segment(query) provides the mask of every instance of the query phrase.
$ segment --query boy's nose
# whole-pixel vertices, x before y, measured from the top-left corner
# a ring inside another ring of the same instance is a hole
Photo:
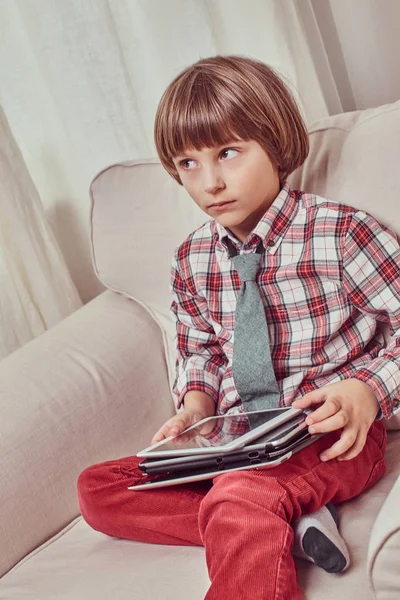
[[[205,178],[203,184],[204,191],[207,193],[213,194],[225,187],[225,185],[222,179],[218,174],[214,173],[209,173]]]

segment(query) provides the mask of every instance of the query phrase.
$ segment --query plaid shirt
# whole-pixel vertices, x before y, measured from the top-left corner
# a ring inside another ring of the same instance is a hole
[[[173,393],[177,395],[179,409],[186,393],[191,390],[200,390],[209,394],[216,402],[216,414],[243,413],[243,406],[232,377],[232,362],[236,300],[241,284],[239,276],[231,261],[226,242],[227,235],[242,254],[254,252],[261,238],[265,248],[257,278],[267,319],[273,365],[281,395],[280,406],[287,406],[307,392],[347,378],[357,378],[371,386],[379,402],[381,410],[377,418],[390,417],[400,406],[400,249],[397,235],[364,211],[311,194],[292,190],[286,182],[275,200],[242,245],[228,229],[212,218],[187,237],[175,250],[172,262],[170,289],[172,296],[171,310],[176,327],[177,355]],[[389,325],[391,337],[386,347],[382,327],[385,323]],[[214,443],[229,436],[229,431],[219,435],[214,431],[211,435]],[[241,433],[236,429],[231,437]]]

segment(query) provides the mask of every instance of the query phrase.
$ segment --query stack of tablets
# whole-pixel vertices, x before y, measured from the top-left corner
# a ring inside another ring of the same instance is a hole
[[[138,466],[147,477],[145,482],[138,485],[130,486],[129,489],[138,491],[156,487],[162,487],[213,478],[223,473],[236,470],[271,468],[289,459],[292,455],[320,438],[322,434],[311,435],[305,422],[306,417],[312,411],[285,407],[282,408],[209,417],[198,422],[185,430],[177,436],[171,436],[160,442],[137,453],[137,456],[145,459]],[[227,436],[226,441],[209,445],[210,436],[203,437],[201,432],[207,426],[209,430],[211,424],[211,429],[219,432],[218,439],[223,439],[222,431],[245,431],[236,437]],[[248,413],[252,415],[251,427],[247,418]],[[261,423],[254,427],[254,422]]]

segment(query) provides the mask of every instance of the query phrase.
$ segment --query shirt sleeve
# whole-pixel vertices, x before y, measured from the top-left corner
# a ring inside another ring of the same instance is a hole
[[[171,269],[170,290],[172,297],[171,309],[172,317],[176,327],[176,344],[177,348],[176,367],[176,374],[172,391],[178,398],[177,408],[179,409],[186,393],[192,390],[198,390],[210,394],[217,406],[220,386],[228,361],[212,325],[209,320],[209,312],[206,299],[198,295],[193,295],[188,289],[177,260],[177,249],[173,257]]]
[[[387,344],[371,362],[368,366],[361,369],[351,376],[368,384],[374,392],[378,400],[380,408],[377,418],[390,418],[400,407],[400,250],[398,238],[394,232],[382,225],[370,215],[362,211],[353,214],[345,239],[343,259],[343,280],[345,289],[351,302],[363,313],[389,326],[390,338]]]

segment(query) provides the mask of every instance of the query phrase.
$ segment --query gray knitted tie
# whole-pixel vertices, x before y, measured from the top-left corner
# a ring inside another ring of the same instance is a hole
[[[232,374],[237,391],[242,401],[245,412],[279,407],[280,394],[271,359],[268,330],[264,306],[256,280],[256,276],[260,266],[260,260],[264,250],[262,240],[254,253],[239,255],[230,240],[226,238],[232,262],[237,270],[242,283],[237,299],[237,304],[235,318],[234,341],[232,369]],[[249,416],[250,426],[253,428],[264,421]]]

